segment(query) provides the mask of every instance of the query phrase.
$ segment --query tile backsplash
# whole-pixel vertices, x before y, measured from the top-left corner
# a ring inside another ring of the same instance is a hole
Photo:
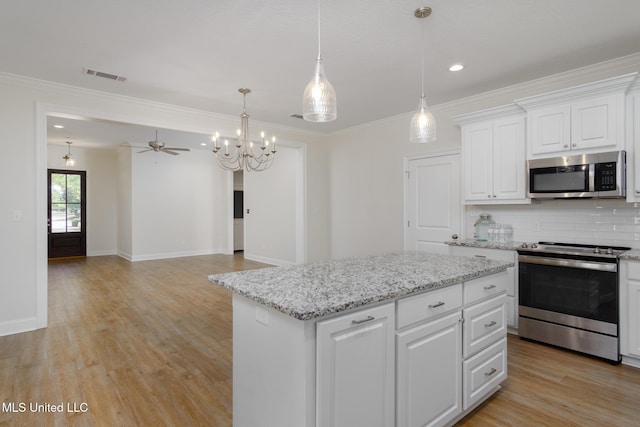
[[[619,246],[626,246],[640,250],[640,203],[627,203],[623,200],[611,199],[579,199],[575,200],[546,200],[526,205],[507,205],[465,206],[466,237],[473,238],[474,230],[473,225],[480,213],[489,213],[496,223],[512,224],[514,230],[513,240],[517,242],[529,242],[548,241]]]

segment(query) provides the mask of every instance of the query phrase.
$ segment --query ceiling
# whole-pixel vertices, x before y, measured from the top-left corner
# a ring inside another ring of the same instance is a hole
[[[114,0],[99,2],[80,0],[24,0],[4,2],[0,19],[0,71],[91,89],[126,95],[235,116],[241,113],[242,98],[237,89],[248,86],[247,109],[252,119],[318,132],[329,132],[416,110],[420,94],[420,52],[425,54],[425,91],[429,105],[433,105],[639,52],[640,48],[640,1],[636,0],[321,0],[320,12],[322,51],[326,74],[337,92],[338,119],[329,123],[309,123],[290,116],[301,113],[302,93],[312,74],[317,50],[317,0]],[[83,67],[126,77],[125,83],[82,74]],[[424,21],[413,17],[415,8],[431,5],[434,13]],[[447,67],[458,61],[466,66],[461,72],[450,72]],[[152,133],[142,141],[154,139]]]

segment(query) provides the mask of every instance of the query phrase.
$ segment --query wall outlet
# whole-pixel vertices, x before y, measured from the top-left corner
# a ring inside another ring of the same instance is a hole
[[[536,231],[540,231],[541,229],[540,224],[539,222],[535,222],[533,225],[533,230]]]
[[[18,222],[22,221],[22,211],[20,210],[14,210],[13,213],[13,220],[14,222]]]

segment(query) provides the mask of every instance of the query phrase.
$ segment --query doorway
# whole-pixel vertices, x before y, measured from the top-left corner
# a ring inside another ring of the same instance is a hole
[[[48,169],[48,209],[48,258],[54,258],[86,256],[86,171],[77,171],[53,169]]]

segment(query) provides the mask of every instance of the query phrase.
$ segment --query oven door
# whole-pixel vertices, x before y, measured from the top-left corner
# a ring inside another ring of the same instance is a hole
[[[597,332],[614,336],[618,336],[618,293],[617,262],[566,259],[533,255],[519,255],[519,315],[545,321]]]

